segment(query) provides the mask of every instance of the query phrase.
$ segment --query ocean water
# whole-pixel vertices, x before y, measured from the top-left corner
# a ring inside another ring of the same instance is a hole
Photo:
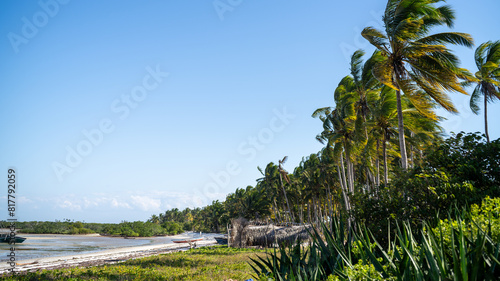
[[[126,239],[119,237],[93,236],[67,235],[49,234],[19,234],[18,236],[27,238],[23,243],[14,245],[15,249],[16,261],[49,257],[83,254],[118,248],[140,246],[148,245],[171,244],[173,238],[168,236],[162,237],[152,237],[144,238]],[[8,259],[7,254],[9,254],[11,246],[7,243],[0,243],[0,261],[5,263]],[[200,233],[184,233],[182,237],[198,237]],[[213,235],[207,234],[202,235],[207,238]]]

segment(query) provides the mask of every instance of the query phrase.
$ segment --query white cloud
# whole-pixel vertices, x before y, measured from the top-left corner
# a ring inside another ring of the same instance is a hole
[[[79,204],[76,204],[68,200],[64,200],[63,202],[58,205],[58,207],[65,209],[69,209],[73,211],[81,211],[82,208],[81,207]]]
[[[124,208],[131,209],[131,207],[128,203],[124,202],[120,202],[115,198],[114,197],[111,201],[111,206],[115,208]]]
[[[143,211],[151,211],[156,212],[161,211],[161,200],[159,199],[153,199],[147,196],[130,196],[130,197],[133,201],[132,203],[137,206]]]
[[[18,199],[18,203],[23,204],[32,204],[34,201],[24,196],[20,196]]]
[[[26,219],[45,220],[61,219],[60,216],[88,221],[119,221],[132,217],[142,220],[152,214],[157,214],[173,208],[183,209],[187,207],[192,208],[199,206],[200,197],[194,193],[182,192],[173,192],[158,190],[148,190],[147,192],[127,191],[120,193],[94,193],[82,195],[76,194],[65,194],[58,197],[43,197],[45,196],[33,197],[27,196],[18,200],[22,202],[22,209],[25,214]],[[106,214],[107,218],[101,217],[96,217],[96,214]]]

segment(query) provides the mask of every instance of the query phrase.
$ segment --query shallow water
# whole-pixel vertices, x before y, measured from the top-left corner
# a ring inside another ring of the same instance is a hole
[[[117,237],[95,236],[63,235],[51,234],[20,234],[19,236],[27,238],[23,243],[15,245],[15,249],[16,261],[49,257],[83,254],[118,248],[138,246],[151,245],[168,244],[172,243],[172,237],[155,237],[128,239]],[[6,243],[0,243],[0,261],[5,263],[8,259],[7,255],[10,253],[10,245]],[[199,233],[186,233],[182,236],[187,236],[194,237],[199,236]],[[211,235],[203,234],[206,237]]]

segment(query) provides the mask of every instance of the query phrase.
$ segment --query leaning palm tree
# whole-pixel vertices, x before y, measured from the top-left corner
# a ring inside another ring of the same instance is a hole
[[[493,102],[497,99],[500,99],[500,41],[492,42],[491,41],[482,44],[476,49],[475,56],[475,61],[479,71],[474,74],[476,79],[474,82],[477,84],[472,94],[470,102],[470,107],[475,114],[479,113],[478,102],[482,96],[484,100],[485,133],[488,144],[490,141],[488,132],[487,111],[487,106],[488,102]]]
[[[278,168],[280,185],[282,189],[287,208],[288,216],[290,222],[294,222],[294,217],[292,213],[285,188],[283,182],[283,178],[290,185],[290,181],[287,173],[282,166],[286,161],[287,160],[287,156],[286,156],[281,160],[279,160]]]
[[[444,0],[388,0],[383,18],[385,33],[372,27],[365,28],[361,35],[382,52],[383,58],[375,64],[372,71],[374,76],[382,83],[396,90],[398,119],[398,126],[402,168],[406,170],[408,166],[404,133],[404,126],[401,103],[401,91],[408,97],[416,108],[426,114],[430,114],[420,107],[421,97],[419,93],[423,91],[449,112],[458,112],[445,91],[453,91],[467,94],[460,83],[459,78],[468,78],[468,73],[458,67],[459,61],[444,44],[454,44],[472,47],[473,39],[468,33],[448,32],[428,35],[433,27],[445,25],[449,27],[453,27],[454,11],[448,6],[435,7],[434,4]]]
[[[335,98],[342,104],[352,103],[354,107],[356,117],[355,124],[356,137],[361,145],[365,145],[368,140],[368,135],[367,120],[370,114],[370,110],[368,103],[376,98],[380,87],[380,83],[372,74],[373,63],[380,60],[380,52],[376,51],[366,62],[363,62],[363,57],[366,53],[362,50],[357,50],[352,54],[350,65],[350,74],[342,79],[335,91]],[[373,164],[367,154],[362,154],[363,159],[362,163],[365,163],[366,173],[366,187],[368,188],[376,182],[371,170]]]
[[[384,184],[388,185],[388,176],[387,153],[387,145],[392,136],[396,134],[397,120],[397,107],[395,91],[391,88],[384,86],[381,91],[379,98],[375,101],[369,104],[372,115],[372,119],[368,122],[371,129],[370,136],[372,142],[376,142],[377,158],[377,184],[380,185],[379,151],[380,143],[382,146],[382,152],[384,172]]]

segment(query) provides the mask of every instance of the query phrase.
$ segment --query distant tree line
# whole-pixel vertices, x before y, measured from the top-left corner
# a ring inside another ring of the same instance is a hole
[[[175,227],[165,228],[155,223],[138,221],[132,222],[128,222],[124,221],[118,224],[106,223],[88,223],[77,221],[63,220],[65,221],[56,221],[52,222],[48,221],[40,221],[18,222],[17,221],[16,226],[21,233],[52,234],[88,234],[97,233],[103,235],[133,237],[146,237],[162,235],[171,235],[185,232],[181,227]]]

